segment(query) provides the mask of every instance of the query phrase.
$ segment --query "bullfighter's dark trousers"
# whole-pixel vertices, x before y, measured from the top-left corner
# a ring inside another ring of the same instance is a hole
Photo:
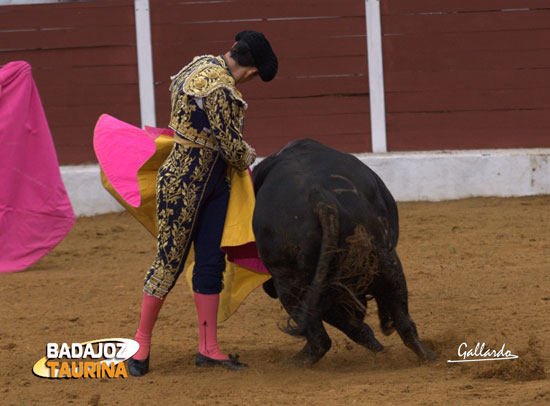
[[[222,290],[223,274],[225,267],[225,254],[221,251],[220,246],[229,198],[229,186],[227,174],[227,166],[218,152],[206,147],[194,148],[175,143],[171,153],[159,170],[157,178],[157,201],[158,233],[157,254],[153,263],[145,278],[144,292],[148,294],[162,299],[174,286],[184,267],[192,241],[194,245],[195,263],[192,280],[193,291],[204,294],[216,294]]]

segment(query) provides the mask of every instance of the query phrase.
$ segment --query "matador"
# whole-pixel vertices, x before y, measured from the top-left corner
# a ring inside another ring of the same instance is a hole
[[[205,55],[197,57],[171,78],[171,113],[169,126],[175,133],[173,149],[158,171],[156,189],[158,228],[157,254],[145,277],[141,315],[135,339],[141,346],[128,363],[130,374],[137,376],[145,375],[149,370],[151,336],[158,315],[165,300],[181,273],[192,243],[194,247],[195,262],[192,278],[195,304],[198,316],[199,348],[195,360],[195,366],[219,366],[233,370],[245,369],[247,365],[238,361],[238,357],[222,353],[217,343],[217,315],[225,265],[225,254],[221,251],[220,246],[229,197],[228,168],[246,169],[256,158],[255,151],[242,137],[244,112],[248,106],[236,86],[258,76],[265,82],[274,79],[278,68],[277,58],[264,35],[256,31],[242,31],[236,35],[232,49],[222,56]]]

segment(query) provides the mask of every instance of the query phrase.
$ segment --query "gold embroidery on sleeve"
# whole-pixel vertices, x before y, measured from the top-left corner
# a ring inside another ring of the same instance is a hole
[[[249,145],[243,140],[241,135],[244,112],[239,101],[230,96],[222,89],[218,89],[210,94],[205,100],[205,107],[213,135],[215,136],[220,148],[220,152],[228,164],[242,170],[246,169],[251,163],[252,154]]]

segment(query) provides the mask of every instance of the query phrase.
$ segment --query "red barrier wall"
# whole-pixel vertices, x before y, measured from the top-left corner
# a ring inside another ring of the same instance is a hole
[[[381,0],[387,119],[388,150],[423,150],[526,147],[550,147],[550,93],[548,89],[550,70],[550,3],[545,0]]]
[[[388,139],[388,150],[422,150],[525,147],[550,147],[550,94],[547,90],[550,71],[550,6],[546,0],[381,0]],[[246,115],[245,136],[261,155],[269,154],[294,139],[310,137],[348,152],[371,152],[364,0],[215,0],[150,0],[155,84],[158,126],[167,126],[169,113],[169,78],[196,55],[207,53],[222,54],[231,46],[234,34],[243,29],[255,29],[265,33],[279,57],[280,71],[275,80],[267,84],[257,80],[243,85],[241,89],[250,107]],[[133,0],[95,0],[97,1],[0,7],[0,65],[15,60],[25,60],[31,64],[50,125],[60,162],[66,164],[95,161],[92,145],[93,126],[101,113],[108,113],[134,125],[140,126],[134,7]]]
[[[0,7],[0,65],[16,60],[24,60],[31,64],[35,81],[39,91],[54,141],[60,163],[69,164],[96,161],[92,145],[93,129],[98,116],[105,112],[136,125],[140,125],[136,47],[133,0],[100,0],[87,2],[7,6]]]
[[[265,34],[279,58],[279,73],[272,82],[265,83],[258,79],[239,87],[250,106],[245,116],[245,137],[257,150],[260,155],[272,153],[292,140],[309,137],[349,152],[370,151],[370,131],[365,29],[364,2],[355,0],[277,0],[228,0],[217,2],[151,0],[151,13],[157,109],[157,126],[166,125],[170,113],[168,88],[170,83],[169,77],[176,73],[196,55],[225,53],[231,46],[236,33],[245,29],[259,30]]]

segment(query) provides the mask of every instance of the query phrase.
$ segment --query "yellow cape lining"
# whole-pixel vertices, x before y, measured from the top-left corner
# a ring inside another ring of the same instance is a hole
[[[158,170],[171,151],[174,141],[171,136],[161,135],[155,139],[156,152],[138,171],[137,176],[141,199],[141,203],[139,207],[130,206],[114,189],[101,170],[101,177],[102,183],[105,188],[120,204],[150,231],[153,236],[157,237],[156,200],[156,178]],[[229,203],[222,240],[222,246],[238,246],[254,241],[254,235],[252,229],[252,218],[255,202],[252,181],[247,171],[240,171],[231,169],[231,189]],[[250,292],[264,282],[270,279],[270,275],[245,268],[226,260],[226,268],[224,274],[224,288],[220,294],[220,304],[217,318],[219,322],[226,320],[234,313]],[[192,246],[185,265],[184,272],[188,285],[192,291],[191,277],[194,264],[194,250]]]

